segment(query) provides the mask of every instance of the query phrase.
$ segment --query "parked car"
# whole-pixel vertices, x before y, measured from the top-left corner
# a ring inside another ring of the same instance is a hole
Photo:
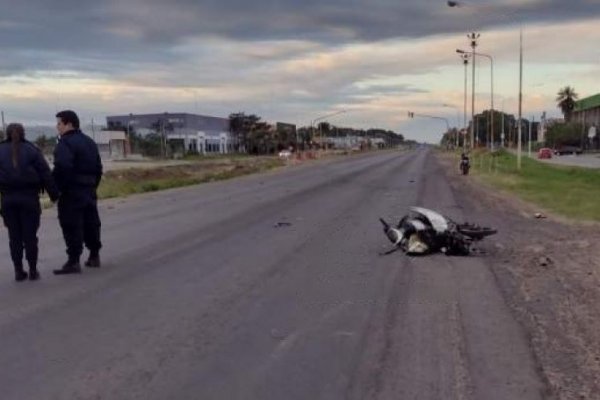
[[[548,148],[540,148],[538,152],[538,159],[551,159],[552,157],[552,149]]]
[[[289,158],[292,156],[292,152],[289,150],[283,150],[278,153],[278,154],[280,158],[288,159]]]
[[[559,147],[554,150],[554,154],[559,155],[572,154],[576,155],[578,154],[582,154],[582,150],[580,147],[574,146],[563,146]]]

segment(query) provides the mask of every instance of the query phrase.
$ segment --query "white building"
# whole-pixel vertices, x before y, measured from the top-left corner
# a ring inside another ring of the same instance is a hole
[[[94,133],[93,138],[97,145],[100,154],[102,158],[120,159],[125,158],[130,154],[130,145],[125,132],[121,131],[100,131]]]

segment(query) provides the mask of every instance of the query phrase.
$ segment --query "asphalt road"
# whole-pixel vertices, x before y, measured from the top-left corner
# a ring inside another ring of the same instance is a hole
[[[407,153],[389,153],[328,161],[233,180],[102,203],[104,268],[73,276],[54,277],[50,271],[64,262],[64,250],[54,210],[44,213],[41,234],[41,282],[14,283],[3,229],[0,280],[0,399],[195,399],[543,399],[544,388],[525,334],[511,314],[483,257],[458,258],[441,256],[409,258],[399,253],[381,257],[378,253],[389,248],[377,217],[398,218],[413,204],[434,208],[458,219],[463,218],[458,195],[450,189],[443,171],[427,148]]]

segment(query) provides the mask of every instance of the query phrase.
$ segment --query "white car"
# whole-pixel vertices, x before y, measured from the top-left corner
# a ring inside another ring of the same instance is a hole
[[[280,158],[284,158],[286,159],[291,157],[292,156],[292,152],[288,150],[284,150],[280,151],[279,154],[278,154]]]

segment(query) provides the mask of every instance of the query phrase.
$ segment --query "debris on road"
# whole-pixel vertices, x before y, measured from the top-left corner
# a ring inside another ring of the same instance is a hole
[[[546,267],[552,264],[552,260],[548,257],[546,256],[542,256],[538,258],[538,265],[541,266]]]
[[[278,222],[273,226],[276,228],[283,227],[287,227],[292,225],[292,223],[283,221],[282,222]]]
[[[543,219],[547,218],[545,214],[541,213],[537,212],[539,213],[535,213],[534,216],[537,219]]]

